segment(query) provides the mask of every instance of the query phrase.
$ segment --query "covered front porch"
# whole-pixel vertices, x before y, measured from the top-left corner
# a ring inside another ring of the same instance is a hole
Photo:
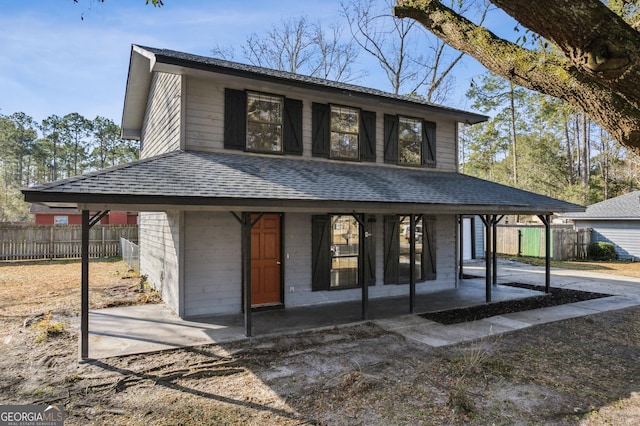
[[[189,320],[180,319],[164,304],[102,309],[91,311],[89,315],[89,358],[96,359],[129,354],[151,352],[174,348],[223,343],[247,339],[243,314],[200,317]],[[312,306],[257,312],[252,313],[254,334],[261,337],[327,328],[356,323],[362,321],[360,301],[351,301]],[[416,295],[415,313],[433,312],[486,303],[485,279],[461,279],[457,288]],[[416,321],[427,321],[409,313],[408,296],[370,299],[368,320],[386,320],[395,319],[412,323]],[[542,294],[541,292],[497,284],[492,287],[493,302],[524,298]]]

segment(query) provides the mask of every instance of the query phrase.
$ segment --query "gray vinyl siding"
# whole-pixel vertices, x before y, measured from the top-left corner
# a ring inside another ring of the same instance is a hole
[[[206,151],[223,150],[224,124],[224,86],[221,82],[215,84],[208,80],[189,78],[186,87],[187,95],[185,127],[185,139],[186,149]]]
[[[159,291],[164,301],[179,315],[182,311],[180,302],[182,283],[180,272],[181,246],[180,238],[181,230],[181,212],[141,212],[139,216],[140,269],[141,275],[145,275],[148,281],[155,289]]]
[[[143,124],[141,143],[141,158],[145,158],[180,149],[182,82],[182,77],[178,75],[156,72],[153,76]]]
[[[224,134],[224,89],[253,90],[287,97],[303,101],[303,154],[300,158],[321,161],[325,160],[312,157],[312,103],[332,103],[359,108],[376,113],[376,162],[384,165],[384,127],[383,118],[384,114],[397,114],[420,118],[437,123],[436,137],[437,163],[435,170],[446,171],[457,171],[456,150],[457,123],[447,117],[424,112],[422,108],[411,108],[397,105],[391,106],[380,103],[373,104],[346,95],[326,94],[275,84],[265,87],[263,83],[250,80],[212,74],[211,78],[188,77],[186,84],[185,127],[185,149],[190,150],[219,152],[224,150],[223,142]]]
[[[576,227],[583,228],[592,228],[591,238],[592,242],[608,242],[614,244],[617,254],[620,259],[629,259],[640,260],[640,220],[590,221],[582,221],[575,220]]]
[[[311,305],[361,299],[361,289],[318,291],[311,291],[311,214],[285,214],[285,222],[285,303],[287,307]],[[436,221],[437,267],[437,280],[416,284],[416,292],[423,293],[454,288],[455,282],[456,260],[455,256],[456,236],[456,216],[437,216]],[[384,254],[383,225],[382,215],[377,215],[373,234],[376,238],[376,286],[369,286],[369,295],[371,299],[382,297],[405,295],[409,295],[409,285],[383,285],[383,258]]]
[[[185,295],[185,317],[192,317],[216,314],[241,313],[241,286],[242,280],[241,257],[241,228],[239,223],[230,212],[185,212],[185,219]]]
[[[184,244],[185,296],[184,317],[190,317],[241,312],[242,299],[241,284],[241,258],[240,225],[229,212],[184,212]],[[289,213],[284,215],[283,232],[284,301],[286,307],[302,306],[361,299],[361,289],[325,291],[311,291],[311,214],[301,213]],[[454,288],[456,267],[455,250],[456,216],[438,216],[436,233],[437,249],[437,280],[417,284],[417,293],[423,293]],[[377,281],[376,285],[369,287],[370,298],[403,295],[408,295],[409,285],[383,285],[383,223],[380,215],[375,224]]]

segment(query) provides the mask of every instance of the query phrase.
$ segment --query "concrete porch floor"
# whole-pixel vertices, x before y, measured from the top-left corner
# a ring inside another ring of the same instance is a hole
[[[369,319],[384,329],[402,334],[406,338],[432,346],[443,346],[516,330],[535,325],[640,305],[640,283],[637,279],[583,271],[558,269],[552,268],[552,287],[567,288],[606,293],[614,296],[553,307],[501,315],[467,323],[444,325],[409,314],[409,296],[395,297],[369,300]],[[165,304],[158,304],[95,310],[90,312],[89,325],[89,356],[94,359],[200,345],[230,342],[245,339],[243,314],[203,317],[188,321],[180,319]],[[252,313],[253,337],[258,338],[362,322],[360,301],[347,302]],[[456,289],[417,295],[415,313],[430,312],[485,303],[485,278],[462,280]],[[499,264],[498,283],[515,282],[544,285],[544,268],[500,260]],[[491,287],[493,302],[522,298],[541,293],[525,289],[499,285]],[[475,261],[465,265],[465,273],[480,276],[484,275],[483,262]]]
[[[164,304],[148,305],[110,308],[90,311],[89,320],[89,356],[94,359],[130,354],[149,352],[173,348],[227,342],[245,339],[244,318],[242,314],[201,317],[183,321]],[[361,321],[361,301],[344,302],[257,312],[252,312],[253,336],[260,337],[356,323]],[[460,280],[459,288],[416,295],[415,313],[431,312],[481,304],[485,303],[485,283],[483,279]],[[369,299],[368,320],[382,320],[409,315],[409,294],[405,296]],[[498,285],[492,287],[492,298],[493,302],[523,298],[543,293],[537,291]]]

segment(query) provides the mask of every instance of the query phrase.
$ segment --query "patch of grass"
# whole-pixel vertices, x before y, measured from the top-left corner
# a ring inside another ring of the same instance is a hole
[[[39,343],[47,340],[52,337],[55,337],[63,335],[67,333],[68,322],[52,322],[51,319],[52,314],[50,310],[45,315],[43,319],[37,323],[31,326],[31,328],[38,331],[38,334],[35,341]]]
[[[138,304],[153,304],[162,302],[160,293],[149,284],[145,275],[141,275],[140,278],[140,292],[138,295]]]
[[[73,374],[75,375],[70,375],[65,377],[64,380],[67,383],[74,383],[78,382],[83,379],[81,378],[83,377],[78,374]]]

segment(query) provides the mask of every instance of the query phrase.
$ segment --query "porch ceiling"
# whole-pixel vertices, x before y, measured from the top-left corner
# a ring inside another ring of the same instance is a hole
[[[272,155],[256,155],[186,151],[176,151],[116,167],[22,190],[26,201],[60,207],[100,208],[113,209],[124,207],[128,210],[228,210],[239,209],[261,211],[346,211],[445,213],[498,213],[541,214],[584,211],[584,207],[454,172],[441,172],[385,165],[298,159]]]

